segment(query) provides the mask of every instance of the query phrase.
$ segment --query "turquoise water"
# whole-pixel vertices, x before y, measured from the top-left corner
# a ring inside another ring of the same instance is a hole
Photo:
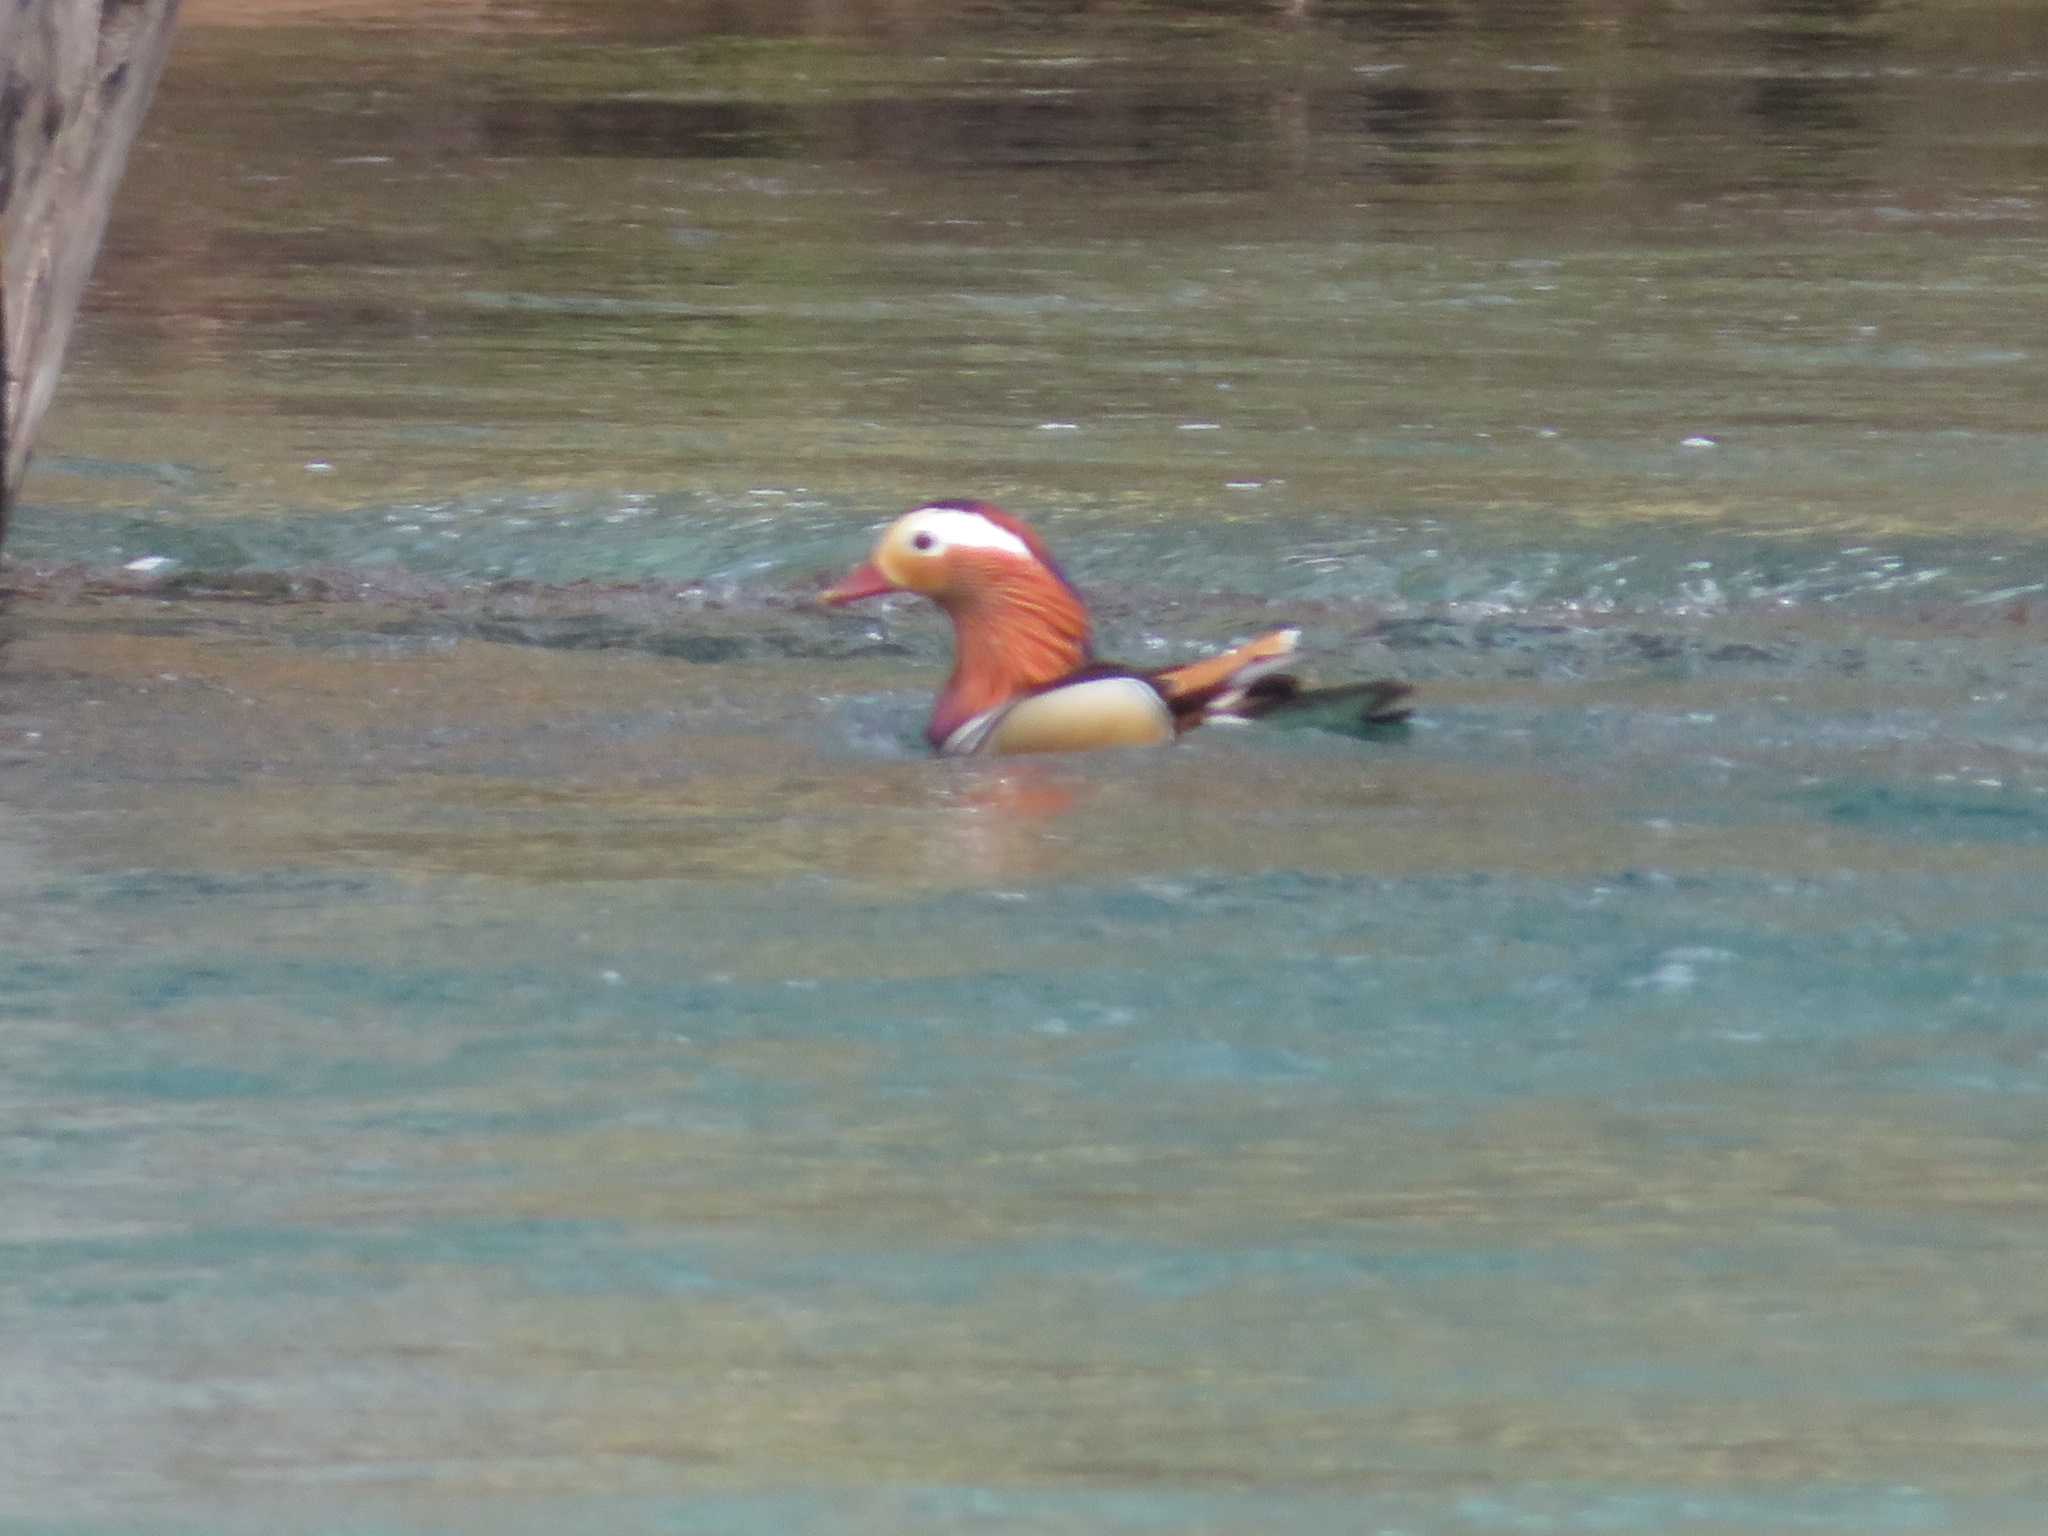
[[[1756,8],[1718,18],[1391,6],[1011,8],[998,15],[771,7],[264,7],[194,0],[8,551],[0,711],[0,1532],[2038,1532],[2048,1497],[2048,654],[2042,644],[2043,32],[2029,12]],[[931,762],[917,739],[948,641],[915,607],[824,613],[809,598],[899,509],[932,494],[989,494],[1042,526],[1099,609],[1105,651],[1165,660],[1298,620],[1318,676],[1405,675],[1423,706],[1406,736],[1366,743],[1304,730],[1204,734],[1166,752],[998,764]]]

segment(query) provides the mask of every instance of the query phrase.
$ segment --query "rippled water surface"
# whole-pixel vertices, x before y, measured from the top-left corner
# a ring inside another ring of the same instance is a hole
[[[187,24],[130,178],[9,548],[0,657],[0,1532],[272,1532],[2039,1532],[2048,1522],[2048,775],[2048,11],[2023,5],[785,5],[187,0]],[[1398,740],[1250,730],[1141,755],[940,765],[917,742],[948,639],[928,612],[820,612],[809,597],[906,504],[973,493],[1039,521],[1097,605],[1105,652],[1163,661],[1294,619],[1320,676],[1409,676],[1423,710]]]

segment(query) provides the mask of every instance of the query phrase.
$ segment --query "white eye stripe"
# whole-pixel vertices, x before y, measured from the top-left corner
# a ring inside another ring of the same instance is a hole
[[[918,533],[928,533],[941,543],[949,546],[997,550],[1029,559],[1034,558],[1027,544],[1015,534],[999,526],[977,513],[950,508],[928,507],[911,512],[905,519],[913,539]]]

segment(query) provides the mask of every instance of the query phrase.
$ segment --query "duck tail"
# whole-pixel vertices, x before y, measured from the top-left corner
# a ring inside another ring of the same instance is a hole
[[[1249,720],[1301,713],[1326,714],[1343,722],[1345,727],[1392,727],[1406,724],[1413,713],[1407,701],[1413,692],[1412,685],[1391,678],[1322,688],[1305,688],[1292,675],[1280,674],[1256,680],[1247,691],[1235,717]]]
[[[1412,711],[1403,701],[1413,692],[1409,684],[1389,679],[1325,688],[1307,688],[1296,674],[1283,670],[1296,656],[1300,631],[1291,627],[1271,631],[1219,655],[1154,672],[1149,679],[1166,700],[1181,731],[1203,724],[1241,723],[1286,713],[1341,711],[1348,725],[1360,727],[1394,726],[1406,722]]]

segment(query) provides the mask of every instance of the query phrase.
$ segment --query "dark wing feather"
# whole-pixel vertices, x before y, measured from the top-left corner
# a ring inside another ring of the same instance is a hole
[[[1244,697],[1235,712],[1250,720],[1309,711],[1331,711],[1341,706],[1357,724],[1365,726],[1391,726],[1406,723],[1413,711],[1405,702],[1414,690],[1408,683],[1387,679],[1315,689],[1304,688],[1291,674],[1276,674],[1258,679],[1246,687]]]

